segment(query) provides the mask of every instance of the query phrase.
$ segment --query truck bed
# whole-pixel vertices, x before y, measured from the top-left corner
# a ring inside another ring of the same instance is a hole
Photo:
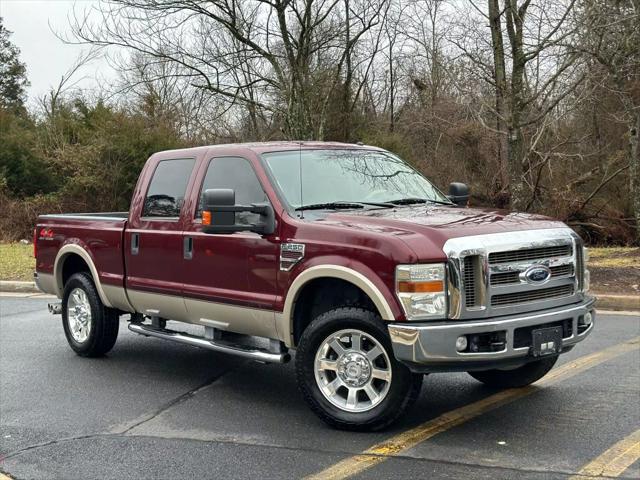
[[[93,220],[116,221],[127,220],[129,215],[128,211],[123,212],[109,212],[87,213],[77,213],[55,214],[40,215],[38,219],[62,219],[69,220],[73,219],[78,220]]]
[[[94,267],[100,283],[107,297],[111,288],[124,291],[125,271],[123,251],[123,238],[128,219],[128,212],[100,212],[98,213],[75,213],[42,215],[38,218],[34,240],[37,247],[37,261],[36,268],[38,285],[44,290],[58,296],[62,294],[60,287],[65,274],[64,267],[67,263],[65,259],[84,255],[90,257],[83,259],[86,264]],[[54,268],[57,257],[62,257],[58,262],[58,270]]]

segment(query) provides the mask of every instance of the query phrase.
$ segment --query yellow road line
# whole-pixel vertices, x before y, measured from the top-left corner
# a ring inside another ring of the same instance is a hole
[[[614,445],[599,456],[584,466],[571,480],[583,480],[603,476],[612,477],[616,477],[622,474],[628,468],[640,458],[640,429],[639,429]]]
[[[407,431],[403,432],[369,448],[360,454],[347,458],[320,472],[306,477],[307,480],[335,480],[348,478],[387,460],[391,457],[414,447],[420,443],[436,435],[492,410],[538,391],[544,386],[550,385],[571,377],[613,358],[640,348],[640,336],[628,341],[579,358],[553,370],[534,385],[522,388],[505,390],[468,405],[452,410]]]

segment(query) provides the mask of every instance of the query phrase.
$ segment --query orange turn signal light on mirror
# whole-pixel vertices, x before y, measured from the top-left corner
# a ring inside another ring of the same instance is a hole
[[[435,281],[423,281],[419,282],[399,281],[397,286],[398,292],[403,293],[438,293],[444,291],[444,282],[441,280],[437,280]]]
[[[202,224],[205,225],[211,225],[212,216],[210,211],[203,211],[202,216]]]

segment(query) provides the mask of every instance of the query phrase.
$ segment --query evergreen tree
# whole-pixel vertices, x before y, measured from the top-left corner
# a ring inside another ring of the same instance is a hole
[[[10,37],[13,33],[4,27],[3,18],[0,16],[0,107],[20,111],[24,109],[25,91],[29,84],[26,74],[26,65],[19,60],[20,50],[11,42]]]

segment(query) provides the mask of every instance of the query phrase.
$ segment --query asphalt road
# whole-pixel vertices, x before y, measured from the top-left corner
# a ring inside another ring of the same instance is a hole
[[[113,479],[180,478],[299,478],[322,471],[343,460],[350,464],[353,456],[449,412],[497,394],[465,374],[436,374],[426,377],[419,402],[400,424],[388,431],[374,434],[338,432],[328,428],[308,410],[296,388],[292,365],[262,365],[227,356],[132,334],[122,322],[118,343],[105,359],[82,359],[68,348],[59,317],[46,313],[47,299],[0,297],[0,470],[15,478]],[[539,386],[528,395],[492,409],[412,444],[366,469],[356,472],[354,478],[516,478],[567,478],[640,428],[640,351],[637,346],[611,358],[592,356],[592,363],[557,383]],[[561,358],[559,366],[640,336],[640,316],[601,314],[592,337]],[[640,478],[640,462],[637,457],[619,474],[625,478]]]

